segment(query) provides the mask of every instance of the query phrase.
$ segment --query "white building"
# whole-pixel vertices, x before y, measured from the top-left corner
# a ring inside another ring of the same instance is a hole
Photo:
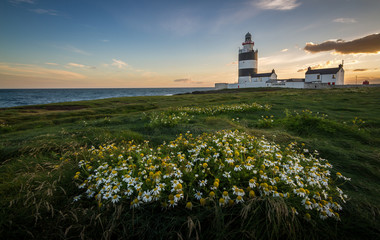
[[[308,83],[324,83],[330,85],[344,85],[344,71],[343,66],[341,63],[338,68],[315,69],[312,70],[309,66],[307,73],[306,71],[305,75],[305,82]]]
[[[243,48],[239,49],[238,82],[233,84],[225,83],[215,83],[215,89],[223,89],[244,88],[267,87],[301,88],[315,88],[326,87],[334,85],[344,85],[344,71],[342,63],[338,68],[316,69],[312,70],[310,66],[305,74],[305,79],[298,79],[294,78],[290,79],[278,79],[274,69],[269,73],[257,73],[258,67],[258,50],[253,50],[254,43],[251,39],[252,35],[248,32],[245,36],[245,42],[242,42]]]
[[[276,74],[274,69],[273,68],[272,72],[268,73],[264,73],[256,74],[252,75],[251,80],[253,82],[265,82],[269,80],[273,80],[277,79],[277,74]]]

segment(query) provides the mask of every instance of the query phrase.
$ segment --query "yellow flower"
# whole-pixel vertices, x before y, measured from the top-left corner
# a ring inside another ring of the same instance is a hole
[[[237,155],[237,158],[240,154],[236,149],[234,153],[236,157]]]
[[[212,190],[209,194],[210,197],[213,198],[214,198],[215,194]]]
[[[202,198],[200,199],[200,203],[203,207],[206,203],[206,199]]]
[[[249,193],[249,197],[253,198],[254,196],[255,198],[255,193],[252,189]]]
[[[186,204],[186,208],[191,210],[192,208],[192,203],[191,202],[187,202]]]
[[[311,219],[311,215],[308,213],[306,213],[305,216],[306,219],[309,220]]]
[[[202,167],[203,165],[203,168],[207,168],[208,164],[207,163],[203,163]]]

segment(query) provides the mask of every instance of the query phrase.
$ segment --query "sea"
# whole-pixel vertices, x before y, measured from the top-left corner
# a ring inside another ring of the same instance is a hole
[[[203,91],[212,90],[215,88],[85,88],[79,89],[0,89],[0,108],[6,108],[19,106],[44,104],[88,100],[102,99],[120,97],[145,96],[169,96],[177,94],[190,93],[196,91]]]

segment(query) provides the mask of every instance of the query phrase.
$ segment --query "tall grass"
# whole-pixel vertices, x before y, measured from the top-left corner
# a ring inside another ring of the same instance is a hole
[[[379,152],[380,140],[380,88],[362,88],[358,89],[306,90],[276,89],[248,89],[201,95],[186,95],[166,97],[141,97],[86,101],[74,104],[83,107],[69,110],[66,103],[25,108],[0,109],[0,236],[4,239],[120,239],[232,239],[236,238],[249,239],[380,239],[380,206],[379,202],[380,164]],[[132,140],[141,143],[147,139],[155,146],[172,140],[179,134],[189,130],[195,135],[218,131],[224,129],[237,129],[259,136],[263,135],[281,144],[287,144],[293,141],[304,143],[309,150],[318,150],[321,157],[328,159],[336,170],[353,179],[341,187],[349,197],[340,215],[341,221],[329,220],[324,221],[316,220],[310,221],[289,211],[287,200],[268,197],[260,197],[230,208],[223,208],[212,201],[208,207],[191,209],[182,208],[167,210],[153,205],[143,208],[131,210],[129,205],[111,205],[101,209],[91,200],[72,201],[80,192],[74,180],[78,162],[70,157],[81,148]],[[268,104],[273,107],[267,111],[223,112],[212,116],[205,114],[196,115],[190,122],[179,122],[173,126],[148,127],[150,120],[143,117],[143,113],[163,112],[180,107],[219,106],[255,102],[262,105]],[[274,121],[268,124],[259,120],[272,115]],[[312,112],[302,113],[306,109]]]

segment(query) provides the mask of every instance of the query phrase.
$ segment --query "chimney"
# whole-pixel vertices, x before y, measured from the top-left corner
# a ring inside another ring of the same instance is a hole
[[[275,73],[275,70],[273,68],[272,73]]]
[[[311,69],[310,65],[308,68],[308,71],[312,70]]]

